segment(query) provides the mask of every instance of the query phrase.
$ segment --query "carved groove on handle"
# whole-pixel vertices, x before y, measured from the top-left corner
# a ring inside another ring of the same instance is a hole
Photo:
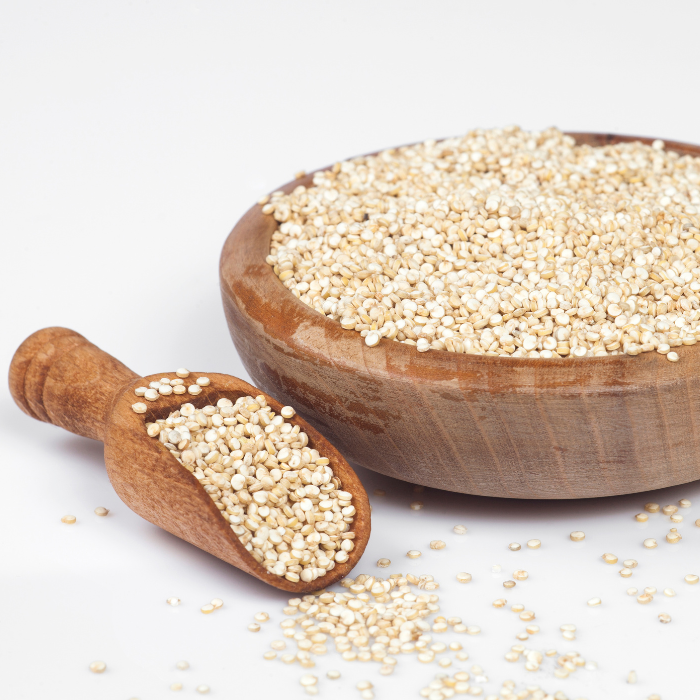
[[[65,328],[55,327],[40,330],[25,340],[15,353],[10,367],[9,378],[10,391],[17,405],[31,417],[60,426],[71,432],[102,441],[113,403],[127,385],[139,376],[78,333]]]

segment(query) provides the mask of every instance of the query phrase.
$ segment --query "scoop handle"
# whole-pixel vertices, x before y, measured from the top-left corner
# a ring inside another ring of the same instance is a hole
[[[79,435],[102,441],[105,435],[106,425],[113,403],[123,390],[139,376],[116,359],[93,344],[81,335],[67,328],[51,327],[36,331],[22,343],[14,354],[9,371],[9,385],[12,396],[19,407],[33,418],[54,424]]]

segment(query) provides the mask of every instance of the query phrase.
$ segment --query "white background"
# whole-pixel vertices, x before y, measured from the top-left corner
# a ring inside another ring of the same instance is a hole
[[[699,143],[697,31],[700,9],[697,3],[601,2],[179,2],[37,2],[5,3],[0,18],[0,233],[2,244],[0,366],[8,368],[13,351],[28,334],[49,324],[72,327],[144,375],[183,366],[247,377],[228,336],[218,292],[218,254],[229,229],[260,195],[291,179],[294,173],[382,147],[506,124],[649,135]],[[123,700],[197,697],[195,685],[206,682],[215,698],[302,698],[299,667],[261,659],[278,632],[284,596],[154,527],[120,504],[105,475],[101,445],[32,420],[19,411],[4,388],[0,400],[3,447],[0,480],[0,697],[19,699]],[[387,497],[373,497],[373,537],[356,573],[432,573],[440,583],[444,612],[483,627],[482,635],[463,639],[472,659],[450,670],[482,664],[492,693],[508,678],[591,700],[692,697],[697,691],[700,589],[683,583],[685,573],[700,573],[699,484],[651,494],[578,502],[520,502],[426,492],[424,510],[413,513],[411,487],[361,470],[366,489],[385,488]],[[403,656],[393,677],[379,677],[377,664],[346,664],[332,653],[317,662],[322,697],[360,698],[353,684],[367,677],[375,683],[377,699],[413,698],[439,669]],[[526,644],[535,649],[577,650],[600,667],[557,681],[549,664],[535,675],[502,659],[524,625],[514,613],[489,605],[502,595],[535,611],[543,631]],[[644,526],[631,518],[647,500],[673,504],[683,496],[692,499],[677,547],[664,543],[669,519],[657,514]],[[674,587],[679,595],[642,606],[623,592],[629,586]],[[606,550],[641,562],[627,581],[599,559]],[[507,592],[500,583],[521,565],[530,572],[530,580]],[[269,611],[273,618],[257,636],[245,629],[257,609]],[[557,628],[567,621],[579,626],[577,641],[563,642]],[[224,609],[205,617],[198,608],[217,595],[225,601]],[[541,550],[509,552],[506,545],[541,538]],[[647,552],[640,543],[648,535],[660,538],[659,549]],[[97,658],[109,665],[101,677],[86,669]],[[472,572],[474,582],[463,586],[454,581],[456,571]],[[568,532],[585,529],[585,543],[570,543]],[[428,541],[445,538],[447,550],[429,551]],[[339,667],[344,679],[331,683],[324,674]],[[422,560],[405,559],[408,548],[423,549]],[[375,569],[379,557],[393,559],[391,570]],[[450,533],[457,522],[470,528],[463,538]],[[92,515],[96,505],[112,509],[107,519]],[[79,517],[75,526],[60,524],[66,512]],[[185,683],[179,696],[167,689],[176,679]],[[631,668],[640,676],[636,686],[624,683]],[[179,609],[164,605],[170,595],[183,599]],[[191,662],[190,671],[174,670],[181,657]],[[592,596],[603,597],[600,609],[585,606]],[[658,624],[659,612],[671,613],[672,624]],[[503,575],[492,576],[491,565],[503,564]]]

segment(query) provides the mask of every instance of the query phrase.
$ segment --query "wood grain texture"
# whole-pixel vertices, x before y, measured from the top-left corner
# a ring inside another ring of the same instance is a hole
[[[34,333],[17,350],[10,368],[10,388],[16,402],[28,415],[60,426],[75,433],[105,442],[105,462],[110,480],[121,500],[132,510],[152,523],[277,588],[295,593],[311,592],[346,577],[364,552],[371,530],[369,501],[360,481],[343,457],[322,435],[298,416],[288,420],[309,435],[309,446],[328,458],[335,474],[340,477],[344,489],[351,492],[357,513],[352,527],[355,534],[355,546],[346,563],[337,566],[324,577],[311,583],[295,583],[268,573],[247,551],[192,473],[179,464],[159,441],[146,435],[145,423],[164,417],[188,401],[200,409],[224,397],[235,401],[239,396],[264,394],[273,410],[278,413],[283,404],[248,383],[229,375],[192,372],[185,384],[193,383],[201,376],[208,376],[212,382],[197,396],[171,394],[151,403],[135,396],[134,389],[165,377],[176,379],[175,373],[160,373],[142,378],[80,335],[68,329],[50,328]],[[131,405],[137,402],[145,402],[149,408],[146,414],[135,414]]]
[[[277,223],[256,205],[238,222],[225,243],[220,260],[220,281],[224,307],[232,339],[254,383],[283,402],[293,404],[354,463],[396,478],[441,489],[488,496],[543,499],[597,497],[645,491],[700,479],[700,349],[693,347],[675,347],[681,361],[673,364],[657,353],[590,358],[546,359],[488,357],[435,351],[419,354],[414,347],[383,338],[375,349],[367,347],[359,334],[348,330],[297,300],[281,283],[265,260]],[[653,139],[607,134],[574,133],[577,142],[598,145],[637,140],[650,144]],[[700,147],[667,141],[667,149],[700,157]],[[312,182],[312,173],[279,189],[286,191]]]

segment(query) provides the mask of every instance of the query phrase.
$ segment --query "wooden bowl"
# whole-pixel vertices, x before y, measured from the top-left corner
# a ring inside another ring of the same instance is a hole
[[[284,287],[265,260],[277,222],[254,205],[237,224],[224,244],[220,264],[221,291],[230,332],[240,357],[255,384],[284,403],[292,404],[352,462],[392,477],[445,490],[498,497],[551,499],[610,496],[667,487],[700,479],[700,352],[692,346],[675,348],[681,360],[673,364],[657,353],[564,359],[503,358],[435,351],[419,354],[413,346],[385,339],[370,349],[358,333],[343,328],[298,300]],[[637,140],[649,144],[653,139],[606,134],[574,133],[577,142],[598,145]],[[666,141],[668,150],[700,157],[700,146]],[[312,174],[281,187],[287,193],[299,185],[311,186]]]

